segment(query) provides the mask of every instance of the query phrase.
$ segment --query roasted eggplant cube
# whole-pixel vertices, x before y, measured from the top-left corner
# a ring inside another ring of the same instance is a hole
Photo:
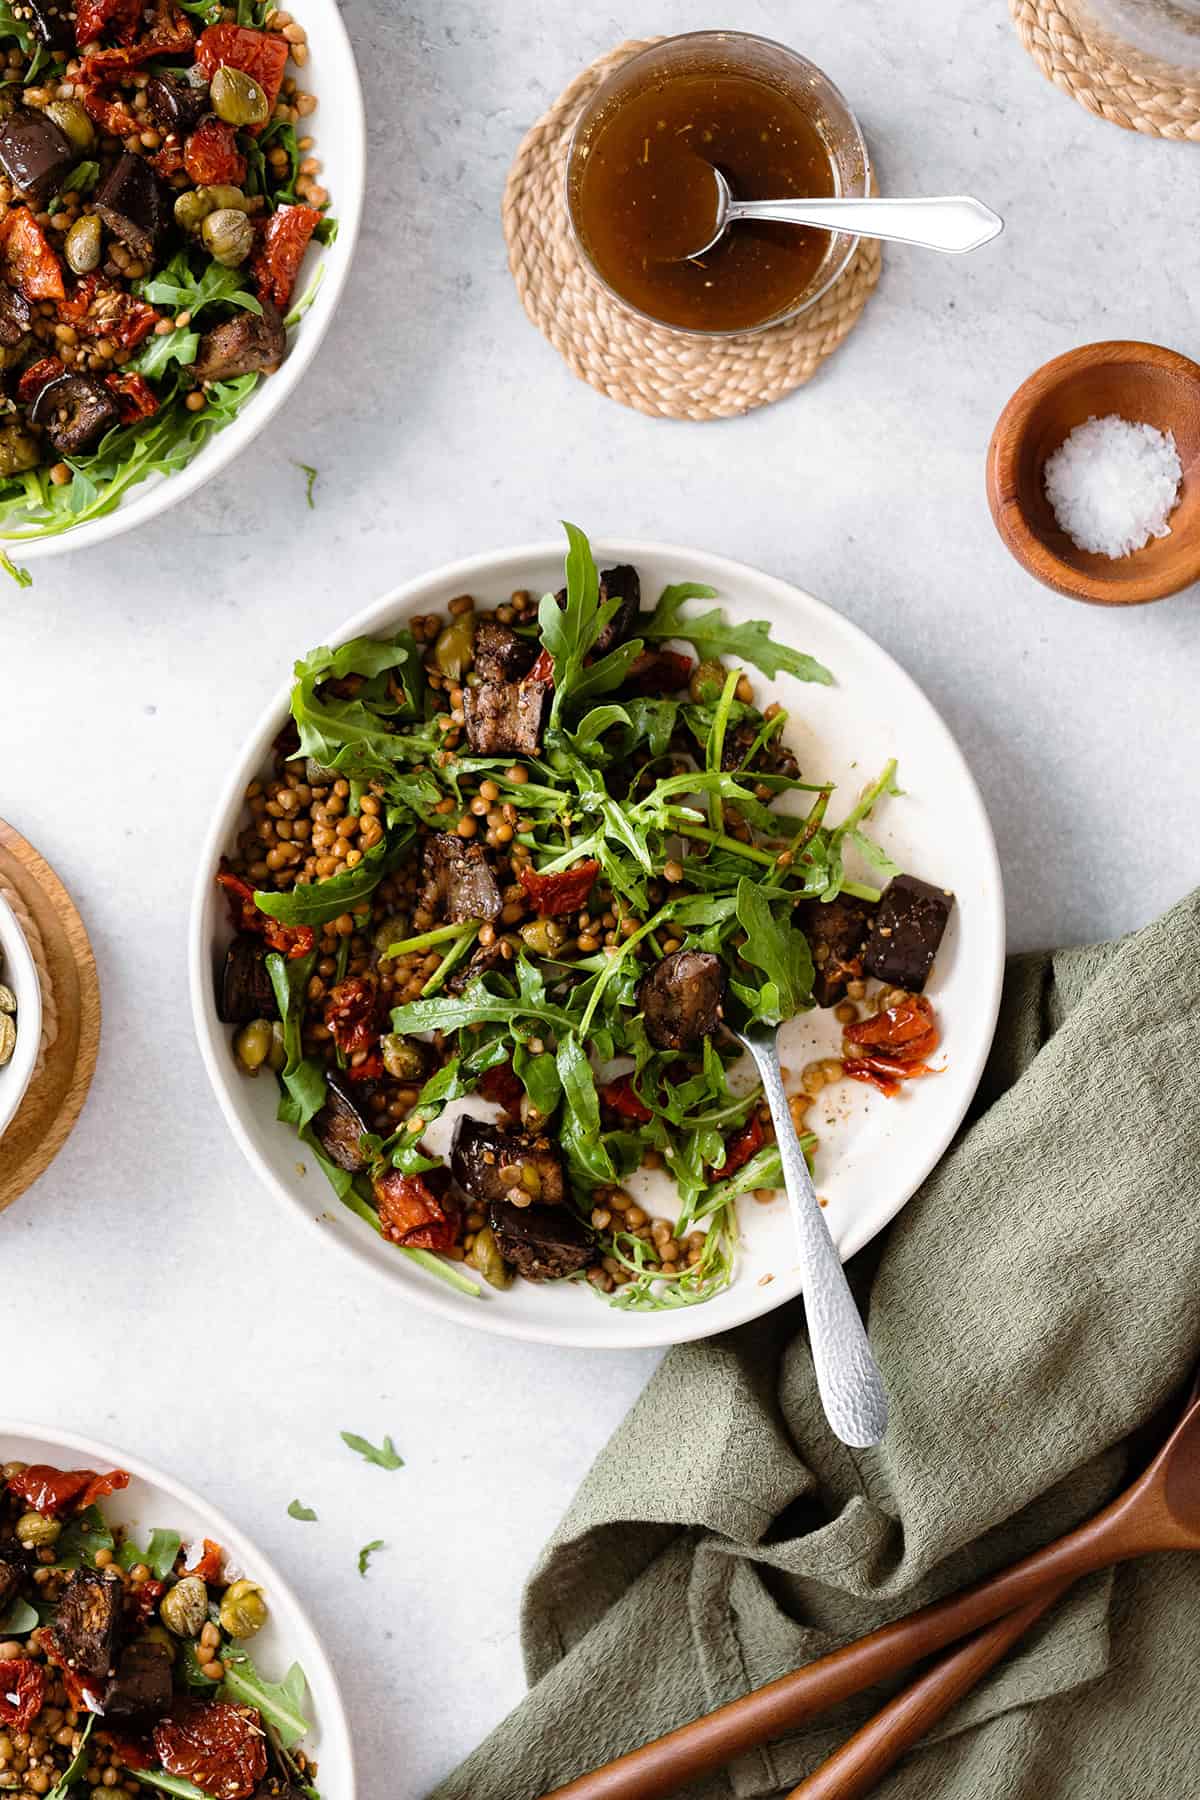
[[[158,125],[182,138],[188,136],[211,109],[207,83],[196,85],[165,74],[150,76],[145,89],[148,106]]]
[[[945,930],[954,901],[954,894],[907,874],[896,877],[885,891],[876,909],[874,923],[863,950],[864,971],[880,980],[912,992],[919,992],[924,988]]]
[[[203,335],[192,373],[199,382],[225,381],[273,367],[282,361],[286,353],[286,334],[281,314],[271,301],[263,298],[261,317],[244,311]]]
[[[40,42],[47,50],[73,54],[76,47],[75,19],[76,10],[72,0],[24,0],[24,11]]]
[[[20,1587],[23,1571],[20,1562],[0,1556],[0,1617],[7,1612]]]
[[[157,1640],[145,1639],[132,1642],[120,1653],[115,1674],[104,1695],[104,1712],[106,1717],[122,1719],[129,1718],[149,1719],[158,1717],[169,1709],[173,1696],[173,1653],[167,1645]]]
[[[538,643],[521,637],[512,628],[496,620],[484,618],[477,622],[474,639],[474,669],[483,682],[512,682],[521,680],[529,671],[538,654]]]
[[[424,855],[425,873],[436,885],[447,919],[454,923],[477,921],[490,922],[498,917],[502,909],[502,898],[482,845],[467,842],[452,831],[436,833],[427,840]]]
[[[708,952],[679,951],[663,958],[639,985],[638,1000],[651,1041],[659,1048],[677,1050],[688,1049],[715,1032],[720,1022],[726,980],[720,958]]]
[[[464,706],[467,736],[471,749],[479,755],[536,755],[539,750],[545,714],[551,690],[547,684],[536,682],[486,681],[464,690]]]
[[[19,351],[27,347],[33,324],[33,310],[29,301],[17,290],[0,284],[0,351]]]
[[[777,734],[760,747],[749,762],[762,722],[758,715],[738,722],[727,731],[722,748],[721,769],[726,772],[747,768],[759,773],[784,776],[792,780],[799,779],[800,769],[796,756],[785,744],[781,743]]]
[[[19,108],[0,123],[0,168],[12,186],[27,198],[35,210],[41,211],[57,191],[66,175],[78,159],[78,153],[65,133],[56,123],[41,112],[26,108]]]
[[[506,1132],[468,1115],[459,1119],[452,1143],[450,1165],[455,1181],[472,1198],[483,1202],[506,1201],[515,1192],[520,1198],[550,1206],[561,1205],[566,1192],[561,1155],[556,1145],[546,1137],[533,1139],[519,1133]]]
[[[97,376],[83,374],[66,374],[48,383],[41,391],[29,413],[33,422],[43,428],[54,450],[62,457],[77,455],[93,446],[119,419],[119,409],[111,393]]]
[[[361,1149],[360,1140],[370,1129],[347,1089],[332,1071],[326,1071],[326,1104],[313,1120],[313,1131],[325,1154],[336,1166],[349,1173],[355,1174],[367,1169],[369,1161]]]
[[[69,1665],[80,1677],[94,1682],[106,1678],[112,1669],[115,1639],[121,1616],[124,1588],[119,1574],[80,1567],[71,1575],[62,1594],[54,1620],[54,1630],[59,1649]]]
[[[168,214],[164,190],[149,163],[144,157],[126,152],[118,159],[102,182],[94,197],[94,209],[112,234],[130,248],[137,257],[153,262],[167,226]]]
[[[594,1240],[590,1231],[568,1207],[535,1205],[522,1208],[502,1199],[489,1206],[489,1223],[502,1256],[529,1281],[547,1281],[561,1279],[586,1269],[595,1256]]]
[[[272,1019],[277,1016],[278,1007],[273,987],[266,966],[266,946],[261,938],[252,933],[244,932],[234,937],[227,950],[218,993],[218,1017],[226,1024],[240,1024],[263,1018]]]
[[[852,897],[842,896],[826,904],[819,901],[807,901],[796,913],[796,920],[809,942],[814,968],[813,996],[818,1006],[830,1008],[845,998],[847,982],[863,975],[862,952],[870,925],[872,909],[867,903]]]
[[[503,943],[498,940],[491,945],[479,948],[467,962],[452,973],[446,982],[447,991],[456,995],[464,992],[477,978],[503,966],[505,959]]]

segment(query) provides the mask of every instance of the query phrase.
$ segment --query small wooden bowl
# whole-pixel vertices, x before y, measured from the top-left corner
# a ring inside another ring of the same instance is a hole
[[[1030,574],[1052,589],[1075,599],[1103,605],[1137,604],[1163,598],[1200,580],[1200,366],[1172,350],[1150,343],[1115,341],[1082,346],[1043,365],[1019,388],[1000,415],[986,458],[988,498],[994,522],[1008,549]],[[1113,413],[1173,433],[1183,472],[1181,492],[1167,538],[1154,538],[1141,550],[1117,560],[1079,549],[1059,526],[1045,493],[1044,468],[1047,459],[1079,423]]]

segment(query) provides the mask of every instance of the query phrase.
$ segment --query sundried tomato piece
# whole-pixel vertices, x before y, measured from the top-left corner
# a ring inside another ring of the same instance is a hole
[[[74,326],[77,332],[88,338],[111,338],[120,348],[131,349],[140,344],[162,317],[157,311],[125,290],[93,274],[79,280],[70,294],[62,300],[57,310],[59,319]]]
[[[107,135],[123,138],[141,131],[142,124],[128,102],[111,84],[120,79],[121,69],[107,70],[92,67],[95,57],[86,59],[75,88],[88,115]]]
[[[210,1585],[220,1584],[223,1578],[224,1551],[220,1545],[204,1537],[202,1541],[202,1552],[195,1564],[185,1565],[185,1573],[197,1576]]]
[[[399,1170],[389,1169],[374,1178],[373,1187],[384,1235],[398,1245],[444,1252],[452,1247],[457,1235],[457,1221],[444,1207],[422,1176],[404,1176]]]
[[[33,364],[22,373],[17,384],[17,397],[23,404],[31,405],[45,386],[65,373],[65,366],[57,356],[48,356]]]
[[[9,286],[16,288],[29,300],[63,299],[66,291],[61,263],[46,234],[31,211],[25,206],[10,209],[0,223],[0,275]]]
[[[21,1731],[27,1731],[41,1710],[44,1703],[47,1685],[45,1666],[30,1659],[18,1658],[0,1664],[0,1723]]]
[[[745,1166],[762,1147],[766,1140],[764,1127],[755,1110],[741,1128],[727,1139],[725,1145],[725,1160],[719,1169],[714,1169],[710,1172],[717,1180],[724,1180]]]
[[[651,696],[672,694],[686,686],[694,666],[694,659],[685,654],[667,649],[649,649],[641,652],[630,665],[622,685],[641,695]]]
[[[379,1035],[379,997],[377,984],[373,976],[347,978],[330,990],[324,1006],[324,1020],[338,1048],[348,1055],[369,1049],[377,1042]]]
[[[97,50],[85,60],[85,74],[117,75],[158,57],[182,57],[190,52],[195,41],[194,33],[184,13],[174,0],[156,0],[155,17],[148,30],[137,36],[137,28],[141,21],[141,5],[134,7],[132,32],[123,24],[116,32],[122,47]]]
[[[280,35],[230,23],[221,23],[207,28],[198,39],[195,52],[196,60],[210,80],[220,66],[225,65],[250,75],[262,87],[273,112],[281,88],[290,51],[289,43]]]
[[[259,298],[270,299],[282,312],[287,308],[306,249],[321,218],[320,212],[308,206],[281,206],[264,224],[251,266]]]
[[[139,1739],[115,1730],[107,1726],[95,1734],[100,1744],[108,1744],[127,1768],[134,1770],[145,1770],[151,1768],[156,1760],[151,1742],[147,1739]]]
[[[154,1727],[154,1745],[163,1768],[170,1774],[190,1781],[214,1800],[248,1800],[267,1773],[266,1739],[258,1711],[221,1701],[184,1701]]]
[[[227,893],[231,921],[235,929],[253,932],[263,937],[269,947],[281,953],[290,961],[307,955],[312,949],[315,941],[314,929],[308,926],[288,926],[259,910],[254,900],[254,890],[243,880],[223,867],[215,879]]]
[[[477,1089],[481,1097],[515,1116],[519,1111],[521,1100],[525,1091],[510,1062],[488,1069],[483,1076]]]
[[[203,119],[186,140],[184,148],[184,164],[190,178],[198,185],[224,185],[241,186],[247,174],[247,161],[238,148],[235,128],[212,114]]]
[[[907,994],[902,998],[876,1015],[847,1026],[844,1036],[850,1044],[862,1050],[864,1054],[844,1060],[844,1072],[849,1078],[875,1086],[888,1097],[895,1097],[903,1080],[920,1078],[937,1073],[925,1060],[938,1046],[940,1036],[933,1007],[924,995]]]
[[[184,158],[182,146],[175,142],[166,145],[149,159],[155,171],[163,180],[170,181],[184,169]]]
[[[141,19],[141,0],[78,0],[76,11],[76,40],[80,49],[99,38],[109,28],[119,39],[131,41],[136,35]]]
[[[647,1123],[654,1116],[636,1091],[631,1074],[625,1074],[602,1086],[598,1091],[601,1104],[619,1117],[637,1123]]]
[[[525,680],[553,686],[554,658],[547,649],[542,647]]]
[[[372,1052],[362,1061],[349,1064],[344,1070],[339,1071],[345,1078],[357,1083],[380,1080],[385,1072],[382,1056],[377,1052]]]
[[[159,410],[159,402],[153,390],[144,378],[136,372],[123,372],[105,377],[105,384],[117,400],[122,423],[129,424],[151,417]]]
[[[130,1475],[119,1469],[101,1475],[92,1470],[64,1471],[49,1465],[31,1465],[8,1480],[6,1491],[24,1500],[30,1508],[48,1517],[60,1517],[68,1512],[80,1512],[100,1499],[128,1486]]]
[[[153,1615],[162,1596],[166,1590],[166,1582],[151,1578],[137,1585],[132,1585],[127,1589],[124,1602],[125,1617],[130,1626],[137,1627],[148,1622]]]
[[[519,870],[520,883],[540,917],[556,917],[579,910],[584,904],[600,871],[600,863],[594,859],[585,859],[568,869],[550,874],[542,874],[523,863]]]

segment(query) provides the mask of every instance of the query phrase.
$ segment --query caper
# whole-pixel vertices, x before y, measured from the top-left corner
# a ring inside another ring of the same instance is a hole
[[[46,116],[54,121],[81,154],[85,154],[93,148],[96,140],[96,133],[92,122],[84,108],[79,102],[72,100],[56,100],[47,104],[43,110]]]
[[[230,1636],[240,1639],[253,1637],[267,1621],[268,1610],[261,1588],[253,1582],[242,1579],[231,1584],[221,1600],[219,1612],[221,1628]]]
[[[281,1072],[286,1067],[287,1055],[283,1024],[280,1020],[273,1020],[271,1024],[271,1044],[266,1058],[267,1066],[275,1073]]]
[[[18,1541],[28,1550],[44,1548],[55,1543],[59,1538],[62,1528],[61,1524],[34,1511],[27,1511],[18,1519],[15,1530]]]
[[[7,1014],[0,1014],[0,1069],[11,1061],[16,1049],[17,1033],[14,1017]]]
[[[689,683],[689,695],[695,704],[711,703],[719,699],[724,686],[727,671],[720,660],[713,659],[701,662],[691,676]]]
[[[426,1066],[426,1052],[420,1043],[395,1033],[388,1033],[381,1038],[381,1050],[384,1067],[388,1074],[399,1080],[412,1082],[423,1078]]]
[[[536,954],[549,957],[555,955],[565,940],[564,929],[552,919],[534,919],[521,926],[520,935],[525,945]]]
[[[163,1595],[159,1605],[159,1614],[162,1622],[174,1636],[185,1639],[193,1638],[199,1634],[208,1618],[208,1589],[202,1578],[193,1575],[183,1577]]]
[[[12,989],[0,983],[0,1013],[13,1014],[17,1011],[17,1003],[15,994]]]
[[[230,185],[206,185],[199,190],[210,204],[210,210],[231,209],[246,213],[250,211],[250,201],[240,188]]]
[[[204,221],[215,208],[215,204],[210,201],[204,188],[185,190],[178,195],[174,204],[174,216],[176,224],[189,235],[198,233]]]
[[[434,651],[434,658],[438,669],[442,675],[456,681],[460,679],[473,660],[473,652],[475,623],[473,615],[461,615],[445,628],[437,639]]]
[[[208,215],[203,221],[201,233],[204,244],[218,263],[225,267],[236,267],[246,260],[254,247],[254,230],[247,216],[234,208],[221,208]]]
[[[94,214],[83,214],[73,224],[67,234],[64,249],[68,265],[75,274],[84,275],[99,267],[102,255],[102,231],[100,218]]]
[[[270,103],[262,86],[248,72],[222,64],[212,77],[210,92],[211,104],[218,117],[238,128],[266,123],[270,114]]]
[[[42,461],[42,451],[37,439],[16,420],[11,420],[0,426],[0,476],[13,475],[35,467]]]
[[[477,1233],[467,1259],[490,1285],[498,1289],[505,1289],[511,1285],[513,1278],[513,1271],[503,1258],[494,1234],[489,1227],[485,1227]]]
[[[244,1073],[256,1074],[269,1056],[272,1048],[272,1026],[270,1021],[259,1019],[244,1025],[236,1034],[234,1040],[235,1057]]]
[[[409,920],[406,914],[388,916],[374,930],[372,941],[375,950],[380,957],[384,956],[392,944],[404,941],[409,931]]]

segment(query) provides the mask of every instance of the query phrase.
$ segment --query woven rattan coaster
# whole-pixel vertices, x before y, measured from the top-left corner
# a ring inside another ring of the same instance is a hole
[[[1200,141],[1200,86],[1181,83],[1178,70],[1140,58],[1135,68],[1104,47],[1083,37],[1077,24],[1050,0],[1008,0],[1022,43],[1046,76],[1088,110],[1127,129],[1167,138]]]
[[[797,319],[761,331],[714,339],[686,336],[650,324],[615,301],[591,274],[575,246],[566,209],[564,173],[568,146],[576,120],[598,85],[618,66],[659,39],[627,41],[583,71],[524,138],[509,174],[502,211],[512,273],[528,316],[579,377],[613,399],[651,416],[700,420],[734,417],[780,398],[807,381],[854,327],[878,279],[881,267],[880,244],[862,241],[844,274],[812,309]]]

